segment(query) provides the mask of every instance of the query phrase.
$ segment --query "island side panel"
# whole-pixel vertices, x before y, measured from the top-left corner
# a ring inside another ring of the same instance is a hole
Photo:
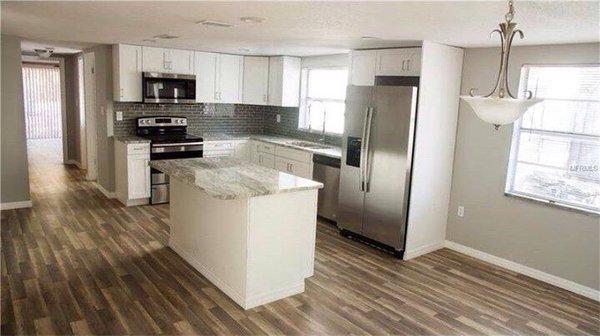
[[[170,233],[169,246],[197,270],[238,304],[244,308],[246,293],[246,280],[248,199],[232,200],[219,200],[176,179],[171,179],[170,192]]]
[[[304,279],[312,275],[314,271],[314,263],[317,205],[317,189],[255,197],[251,198],[249,204],[248,255],[247,309],[296,294],[304,291]]]

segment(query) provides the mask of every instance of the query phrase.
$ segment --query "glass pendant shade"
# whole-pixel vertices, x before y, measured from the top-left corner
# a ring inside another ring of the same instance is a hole
[[[495,86],[492,92],[485,96],[475,96],[475,89],[471,89],[468,96],[460,96],[468,104],[479,118],[486,122],[493,124],[497,130],[502,125],[510,124],[518,119],[532,106],[542,101],[541,99],[533,98],[530,91],[525,92],[524,98],[516,98],[511,92],[508,83],[508,69],[510,50],[513,40],[515,36],[524,37],[523,31],[516,29],[516,23],[512,22],[514,15],[514,11],[513,0],[508,0],[509,10],[505,17],[505,22],[499,24],[499,29],[494,30],[493,33],[498,33],[501,39],[501,46],[502,50],[499,70]]]
[[[501,125],[504,125],[512,123],[518,119],[532,106],[542,101],[543,100],[534,98],[526,99],[516,99],[508,97],[507,98],[489,97],[481,97],[461,96],[462,99],[468,103],[478,117],[482,120],[493,125],[497,128]]]

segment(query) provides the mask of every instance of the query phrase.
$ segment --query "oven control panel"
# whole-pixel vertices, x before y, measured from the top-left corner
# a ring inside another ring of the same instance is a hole
[[[187,118],[183,117],[141,117],[137,119],[137,127],[155,127],[176,126],[187,126]]]

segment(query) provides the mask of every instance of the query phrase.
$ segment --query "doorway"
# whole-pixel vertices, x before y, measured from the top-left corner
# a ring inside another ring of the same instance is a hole
[[[37,154],[30,159],[39,160],[50,163],[63,164],[66,160],[66,121],[64,83],[64,59],[50,59],[42,61],[30,61],[24,60],[22,64],[23,94],[27,146],[30,151]]]
[[[90,52],[84,54],[78,58],[78,78],[79,98],[78,103],[79,109],[80,147],[81,167],[86,170],[86,180],[97,180],[97,162],[96,131],[96,116],[95,118],[96,102],[95,57],[94,53]]]

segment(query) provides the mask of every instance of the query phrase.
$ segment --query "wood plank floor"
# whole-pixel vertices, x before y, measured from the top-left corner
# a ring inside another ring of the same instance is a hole
[[[336,334],[458,335],[503,334],[600,334],[600,307],[597,302],[513,272],[496,267],[447,249],[443,249],[408,262],[399,261],[386,254],[339,236],[333,227],[325,223],[318,224],[315,275],[307,281],[304,293],[247,311],[242,310],[166,246],[169,229],[168,206],[145,206],[125,208],[116,201],[105,198],[76,168],[66,168],[48,157],[48,151],[42,147],[30,149],[30,171],[33,208],[1,212],[1,334],[245,334]]]

